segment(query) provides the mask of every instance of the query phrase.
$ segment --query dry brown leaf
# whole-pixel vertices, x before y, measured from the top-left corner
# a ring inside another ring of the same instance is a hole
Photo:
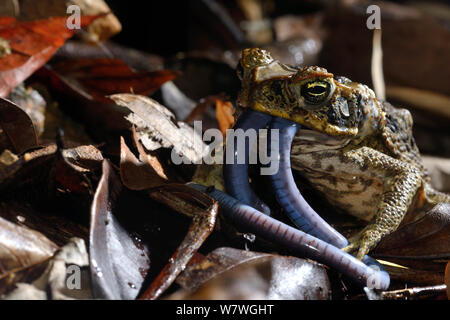
[[[81,193],[89,192],[90,185],[89,184],[87,173],[91,174],[98,170],[103,159],[101,152],[91,145],[62,150],[62,157],[59,157],[57,147],[54,143],[23,154],[17,161],[0,169],[0,190],[5,191],[10,191],[23,186],[32,186],[38,183],[47,187],[49,183],[48,179],[53,177],[63,187],[73,191],[77,191]],[[51,172],[54,176],[50,177]]]
[[[10,151],[11,150],[5,149],[0,155],[0,170],[4,169],[3,168],[8,166],[12,164],[18,160],[20,158],[15,154]]]
[[[121,31],[121,24],[115,15],[111,13],[111,10],[103,0],[41,0],[37,1],[33,0],[20,0],[19,18],[23,20],[27,20],[44,19],[53,16],[63,16],[67,14],[67,7],[70,5],[77,5],[81,10],[81,14],[86,15],[96,15],[110,13],[98,19],[91,25],[87,29],[88,33],[83,35],[84,38],[92,42],[99,42],[105,40]]]
[[[98,102],[109,103],[108,95],[125,92],[131,92],[142,95],[148,95],[153,93],[157,90],[166,82],[175,79],[179,74],[179,72],[170,70],[158,70],[146,72],[135,72],[126,64],[122,60],[107,58],[91,58],[89,59],[72,59],[54,64],[52,65],[52,69],[56,72],[56,76],[70,85],[77,91],[81,92],[85,95]]]
[[[18,154],[23,152],[26,150],[37,146],[37,138],[34,126],[29,116],[21,108],[10,101],[0,97],[0,150],[9,149]]]
[[[203,155],[203,151],[206,147],[199,133],[194,132],[193,128],[182,122],[176,122],[174,115],[170,111],[153,99],[143,96],[131,94],[116,94],[109,97],[119,105],[129,109],[133,112],[126,119],[136,126],[136,130],[140,140],[147,150],[151,151],[161,148],[174,148],[174,151],[181,156],[186,158],[192,163],[200,163]]]
[[[16,284],[16,288],[3,297],[6,300],[53,300],[92,299],[92,294],[90,280],[90,274],[88,273],[89,261],[88,253],[83,239],[77,238],[72,238],[64,243],[62,248],[55,254],[49,262],[46,269],[39,277],[31,283],[25,283],[21,282]],[[73,277],[75,268],[79,268],[80,274],[79,283]],[[68,288],[68,284],[75,286]]]
[[[75,237],[84,239],[86,241],[88,240],[89,230],[82,224],[72,221],[69,217],[62,215],[58,212],[54,212],[45,208],[33,205],[22,200],[10,200],[6,201],[2,201],[0,205],[0,217],[24,227],[39,231],[39,232],[59,246],[65,245],[71,238]]]
[[[384,265],[385,270],[390,274],[391,281],[396,281],[410,285],[419,285],[423,286],[438,285],[442,284],[444,279],[443,273],[438,271],[409,268],[403,266],[399,267],[394,266],[390,265]]]
[[[435,189],[445,193],[450,193],[450,159],[446,158],[435,157],[427,156],[422,156],[422,160],[425,168],[426,168],[431,179],[431,184]]]
[[[138,160],[130,150],[121,136],[121,150],[120,173],[123,184],[128,188],[134,190],[144,190],[166,184],[168,181],[163,172],[159,171],[159,168],[155,169],[150,163]]]
[[[190,264],[178,278],[176,282],[184,288],[167,298],[171,299],[279,299],[320,300],[329,298],[331,288],[325,269],[317,263],[298,258],[241,250],[223,247],[215,250],[198,262]]]
[[[180,273],[184,270],[191,259],[202,245],[214,229],[216,219],[218,211],[218,203],[211,198],[207,200],[207,196],[203,194],[199,203],[203,202],[201,206],[197,205],[195,214],[193,217],[192,222],[185,237],[180,245],[171,257],[168,264],[162,270],[157,277],[141,296],[140,299],[150,300],[157,299],[175,280]],[[198,195],[185,185],[176,186],[174,185],[171,192],[176,196],[184,196],[191,197],[191,200],[198,200]],[[179,212],[184,213],[185,210],[178,208]],[[167,187],[172,188],[169,184]]]
[[[46,108],[47,103],[37,90],[30,87],[26,87],[23,85],[18,85],[7,98],[17,105],[28,114],[32,121],[37,134],[39,137],[43,133],[45,128]]]
[[[218,121],[219,125],[219,127],[224,137],[226,136],[226,130],[232,128],[234,124],[233,107],[232,103],[228,101],[225,102],[217,98],[216,103],[216,117]]]
[[[405,218],[405,222],[394,232],[383,239],[377,247],[375,251],[376,254],[383,257],[392,257],[408,259],[441,259],[450,257],[450,204],[441,203],[435,206],[421,218],[412,222],[407,220],[408,216]]]
[[[96,191],[91,208],[91,222],[89,248],[90,254],[90,263],[92,278],[92,285],[94,297],[98,299],[135,299],[139,292],[150,264],[148,248],[143,244],[139,243],[129,231],[125,229],[120,220],[114,214],[123,188],[120,180],[107,160],[103,160],[103,174]]]
[[[66,27],[66,16],[54,17],[44,20],[20,22],[11,17],[0,17],[0,37],[8,41],[12,51],[12,53],[0,58],[0,97],[5,97],[19,84],[26,79],[49,60],[60,46],[75,33]],[[88,17],[82,16],[81,23],[81,27],[85,27],[97,18],[97,16]]]
[[[0,217],[0,290],[4,290],[11,287],[15,283],[19,281],[23,281],[32,279],[42,271],[43,264],[50,259],[58,248],[56,245],[40,233],[25,227],[21,227]]]
[[[128,188],[136,190],[147,190],[151,198],[166,205],[174,210],[192,218],[192,222],[184,239],[167,264],[152,283],[145,291],[140,299],[156,299],[171,285],[181,271],[185,268],[187,264],[212,231],[214,227],[218,208],[218,204],[212,198],[201,192],[184,184],[169,183],[168,178],[162,178],[159,165],[154,167],[149,163],[139,161],[129,149],[122,138],[121,141],[121,165],[120,169],[122,181]]]

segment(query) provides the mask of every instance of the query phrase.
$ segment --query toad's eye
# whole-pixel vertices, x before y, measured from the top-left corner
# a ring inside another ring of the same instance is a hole
[[[304,84],[301,88],[301,94],[307,103],[316,105],[324,102],[329,96],[331,88],[330,83],[323,81],[314,81]]]

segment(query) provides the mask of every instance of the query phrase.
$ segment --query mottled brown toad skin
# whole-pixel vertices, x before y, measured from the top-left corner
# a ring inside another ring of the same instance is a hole
[[[238,69],[238,74],[242,82],[242,89],[238,98],[238,106],[246,107],[298,122],[304,127],[320,134],[322,138],[305,139],[305,133],[300,131],[295,138],[292,147],[291,157],[292,167],[311,182],[312,186],[322,193],[330,203],[361,219],[368,221],[368,225],[357,235],[349,240],[351,244],[343,250],[349,252],[357,251],[357,257],[360,259],[378,244],[383,237],[397,229],[406,213],[424,206],[441,202],[450,202],[449,196],[433,190],[421,160],[420,154],[412,134],[413,120],[408,110],[396,108],[386,102],[382,103],[377,100],[373,91],[366,86],[342,77],[336,77],[321,67],[292,68],[274,60],[268,52],[257,48],[244,50]],[[301,86],[317,80],[327,82],[333,89],[329,97],[318,105],[310,105],[302,94]]]

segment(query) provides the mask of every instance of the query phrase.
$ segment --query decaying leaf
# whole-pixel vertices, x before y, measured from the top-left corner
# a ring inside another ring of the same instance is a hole
[[[397,230],[383,239],[374,251],[374,255],[383,259],[403,266],[402,268],[391,267],[387,266],[387,270],[390,274],[392,279],[405,283],[419,285],[441,285],[444,281],[444,264],[450,257],[450,205],[442,203],[437,205],[429,211],[421,218],[412,221],[405,218],[405,223],[400,226]]]
[[[30,87],[26,87],[23,85],[18,85],[7,98],[17,105],[28,114],[32,121],[37,134],[39,137],[44,131],[45,118],[46,108],[46,102],[39,92]]]
[[[79,59],[81,58],[85,59],[110,58],[112,57],[123,61],[131,68],[139,72],[152,71],[163,69],[164,63],[163,58],[155,54],[145,52],[128,47],[120,45],[114,42],[106,41],[97,45],[88,44],[82,41],[76,40],[68,40],[58,51],[55,55],[57,57],[61,57],[65,59]]]
[[[146,290],[140,298],[152,300],[158,298],[173,282],[176,278],[186,267],[188,263],[213,230],[215,225],[216,218],[218,211],[218,204],[212,199],[208,199],[206,195],[200,195],[192,190],[195,190],[184,185],[168,185],[162,187],[155,193],[150,192],[150,196],[163,202],[171,207],[179,209],[177,211],[186,214],[186,210],[178,205],[170,203],[169,198],[163,197],[162,200],[159,196],[159,192],[163,193],[171,194],[177,197],[189,197],[195,200],[195,196],[201,196],[201,200],[202,206],[196,208],[194,215],[189,211],[187,214],[193,216],[191,225],[185,237],[180,245],[171,257],[168,263],[152,283]]]
[[[0,154],[0,170],[4,169],[3,168],[8,166],[12,164],[18,160],[19,159],[17,155],[11,152],[10,150],[6,149]]]
[[[435,206],[420,219],[402,225],[394,232],[383,239],[375,251],[376,254],[383,257],[392,257],[410,259],[428,259],[437,258],[442,259],[450,257],[450,204],[441,203]]]
[[[101,153],[97,148],[92,145],[84,145],[73,148],[65,149],[62,152],[62,156],[71,167],[77,171],[86,173],[92,171],[99,169],[103,160],[103,157]]]
[[[423,163],[429,174],[431,179],[431,183],[434,188],[442,192],[450,193],[450,159],[438,157],[422,156]]]
[[[168,182],[166,177],[160,169],[160,166],[157,165],[156,161],[153,162],[154,166],[150,165],[149,163],[138,160],[130,151],[123,138],[121,138],[121,178],[124,185],[128,188],[134,190],[144,190],[162,185]]]
[[[46,263],[53,255],[58,248],[54,243],[49,240],[39,232],[23,227],[19,226],[0,217],[0,291],[2,292],[8,289],[18,281],[27,281],[32,279],[39,275]]]
[[[25,111],[10,101],[0,97],[0,150],[9,149],[17,153],[21,153],[26,150],[37,146],[37,136],[32,121]]]
[[[73,238],[59,250],[49,262],[47,267],[39,278],[30,283],[17,283],[16,288],[3,297],[5,300],[60,300],[83,299],[92,299],[90,280],[90,275],[87,271],[89,264],[89,259],[85,244],[83,240],[78,238]]]
[[[89,236],[89,232],[88,228],[81,224],[73,221],[70,218],[40,207],[31,205],[25,201],[13,200],[2,201],[0,205],[0,217],[5,219],[18,225],[32,229],[37,230],[54,243],[59,246],[63,246],[73,237],[81,238],[87,241]]]
[[[8,55],[12,53],[11,48],[9,42],[9,41],[2,38],[0,38],[0,58],[4,58],[3,57]]]
[[[163,106],[153,99],[144,96],[129,94],[116,94],[109,97],[120,106],[126,107],[133,112],[126,119],[136,126],[136,130],[140,140],[147,150],[155,150],[159,148],[174,148],[175,153],[186,158],[193,163],[200,163],[205,146],[200,135],[201,133],[196,132],[189,126],[183,122],[176,122],[174,115]]]
[[[218,204],[211,198],[203,193],[186,185],[171,183],[165,178],[161,176],[159,165],[155,167],[156,162],[150,163],[141,162],[135,158],[122,139],[121,152],[121,177],[125,184],[133,189],[142,190],[147,189],[150,197],[168,206],[174,210],[192,218],[192,222],[186,235],[182,242],[172,256],[169,262],[163,269],[149,287],[145,291],[140,299],[156,299],[170,286],[181,271],[185,268],[187,264],[206,239],[210,234],[214,228],[218,208]]]
[[[27,78],[48,61],[59,47],[63,45],[65,40],[69,38],[74,34],[74,30],[70,30],[66,26],[67,17],[54,17],[44,20],[40,20],[24,22],[20,22],[11,17],[0,17],[0,37],[8,41],[12,50],[11,54],[5,56],[0,59],[0,97],[6,97],[11,91],[15,87]],[[94,21],[98,17],[94,16],[83,16],[81,20],[81,27],[85,27]]]
[[[20,0],[20,6],[19,10],[20,14],[19,18],[23,20],[31,20],[42,19],[54,16],[63,16],[70,12],[75,13],[73,10],[68,10],[68,6],[75,5],[80,9],[82,15],[103,15],[87,28],[87,33],[83,34],[83,38],[92,42],[99,42],[107,39],[108,38],[121,31],[121,24],[115,15],[111,13],[111,10],[103,0],[42,0],[38,1],[30,0]]]
[[[432,270],[437,268],[427,270],[423,268],[418,268],[402,266],[395,264],[389,264],[383,266],[390,276],[392,282],[396,281],[402,283],[407,283],[409,286],[414,285],[425,286],[436,285],[440,285],[443,283],[444,275],[442,270]]]
[[[35,182],[47,178],[51,165],[51,160],[54,159],[57,148],[54,144],[31,151],[24,154],[16,161],[0,170],[0,190],[5,191],[9,191],[13,189],[27,184],[31,185]]]
[[[178,277],[177,281],[184,289],[170,296],[169,299],[284,299],[318,300],[330,299],[330,285],[325,269],[317,263],[302,259],[256,252],[246,251],[230,248],[218,248],[209,254],[202,260],[197,263],[189,265],[183,273]]]
[[[89,146],[80,146],[75,148],[63,150],[57,153],[57,161],[53,169],[52,173],[57,184],[56,187],[67,192],[83,195],[92,195],[94,191],[92,187],[90,176],[100,169],[103,158],[99,150],[90,144]]]
[[[232,103],[230,102],[225,102],[218,99],[216,102],[216,115],[219,125],[219,127],[224,137],[226,134],[226,130],[232,128],[234,124],[233,107]]]
[[[113,214],[113,209],[122,187],[120,180],[116,175],[107,160],[103,161],[103,174],[94,197],[91,210],[91,226],[89,246],[90,246],[90,265],[92,277],[92,285],[94,297],[104,299],[135,299],[139,291],[144,280],[144,277],[142,273],[146,273],[149,267],[148,249],[143,245],[136,245],[132,237],[124,228]]]
[[[92,207],[91,234],[90,240],[91,266],[94,295],[98,298],[121,299],[134,299],[139,292],[149,268],[150,258],[154,250],[162,250],[161,239],[156,245],[146,241],[136,240],[133,232],[125,227],[123,219],[118,220],[116,206],[122,190],[120,181],[115,175],[110,165],[105,161],[103,167],[104,171],[95,196]],[[166,265],[145,291],[141,298],[155,299],[170,286],[178,274],[183,270],[190,259],[213,229],[218,205],[208,196],[196,190],[184,185],[168,185],[149,189],[150,198],[155,199],[173,209],[186,215],[194,217],[185,237],[169,261],[165,260]],[[134,221],[142,225],[145,220],[150,218],[149,214],[127,213],[128,219],[134,217]],[[122,152],[122,162],[133,155]],[[152,211],[156,208],[154,204],[146,208]],[[123,169],[120,175],[124,175]],[[151,228],[157,228],[154,224]],[[156,262],[152,260],[152,266]]]
[[[61,187],[70,191],[74,191],[82,193],[89,191],[90,185],[89,178],[91,174],[98,170],[103,159],[100,152],[93,146],[81,146],[74,148],[66,149],[62,151],[62,156],[59,156],[59,152],[55,144],[51,144],[23,154],[17,161],[15,161],[8,166],[0,168],[0,190],[6,191],[10,192],[15,189],[24,186],[31,186],[37,183],[43,184],[45,188],[49,187],[49,180],[53,179],[60,184]],[[78,186],[77,182],[81,183]]]
[[[102,58],[92,59],[72,59],[58,63],[53,65],[52,68],[61,78],[79,91],[81,91],[91,99],[100,102],[109,103],[110,101],[106,96],[118,93],[127,92],[144,95],[148,95],[156,91],[166,82],[175,79],[179,73],[175,71],[167,70],[160,70],[145,72],[135,72],[127,65],[122,61],[118,59]]]

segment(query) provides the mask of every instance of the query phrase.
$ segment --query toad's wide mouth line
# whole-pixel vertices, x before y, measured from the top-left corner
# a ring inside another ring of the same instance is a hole
[[[324,145],[335,146],[343,145],[347,144],[350,140],[346,137],[338,136],[331,136],[321,132],[306,128],[302,126],[297,132],[296,137],[296,141],[301,141],[312,142]]]

